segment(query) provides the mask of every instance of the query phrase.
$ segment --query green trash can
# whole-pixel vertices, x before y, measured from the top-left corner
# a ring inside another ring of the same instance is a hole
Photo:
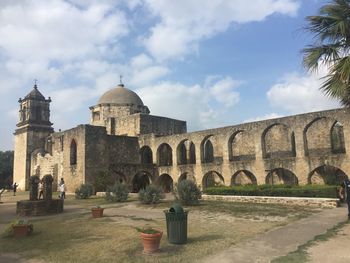
[[[176,203],[171,206],[169,210],[164,210],[165,216],[166,216],[167,234],[168,240],[170,243],[177,244],[185,244],[187,241],[187,224],[188,212],[183,209],[181,205]]]

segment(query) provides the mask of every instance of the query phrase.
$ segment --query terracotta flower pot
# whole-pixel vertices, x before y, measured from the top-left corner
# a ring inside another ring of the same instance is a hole
[[[30,229],[30,225],[26,224],[22,224],[18,225],[12,225],[13,232],[13,236],[16,238],[19,238],[27,236],[30,232],[31,231]]]
[[[97,208],[93,208],[91,209],[92,213],[92,217],[94,218],[98,218],[103,217],[103,214],[104,208],[96,207]]]
[[[143,243],[143,253],[147,254],[151,254],[157,252],[159,252],[160,243],[163,233],[162,231],[157,232],[159,233],[150,234],[142,233],[142,232],[140,233]]]

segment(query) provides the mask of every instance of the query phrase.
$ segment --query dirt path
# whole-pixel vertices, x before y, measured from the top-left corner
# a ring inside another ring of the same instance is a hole
[[[326,262],[339,263],[346,263],[350,262],[350,253],[348,252],[348,248],[350,244],[350,224],[346,224],[337,234],[337,235],[325,241],[321,241],[307,250],[307,252],[309,255],[312,263]]]
[[[204,262],[218,262],[222,263],[229,262],[235,262],[246,263],[257,262],[261,263],[265,262],[269,262],[274,258],[286,255],[291,252],[296,250],[298,246],[304,244],[316,236],[324,233],[338,223],[347,220],[347,212],[345,207],[328,209],[304,219],[298,221],[272,230],[258,235],[254,238],[241,243],[217,254],[207,258]],[[326,248],[322,247],[315,249],[315,253],[323,249],[324,254],[330,251],[325,243]],[[348,254],[345,249],[343,251],[339,251],[339,254],[335,255],[338,258],[342,258],[344,254]],[[325,261],[321,256],[317,261],[315,256],[315,262],[343,262],[341,261]],[[339,243],[343,241],[337,236],[334,242]],[[346,238],[348,240],[350,237],[348,234]]]

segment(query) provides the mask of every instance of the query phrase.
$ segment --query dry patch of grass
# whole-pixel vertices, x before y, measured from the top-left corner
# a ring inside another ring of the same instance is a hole
[[[167,243],[165,218],[160,218],[161,211],[169,208],[172,202],[166,201],[154,206],[136,205],[134,201],[120,204],[107,205],[102,197],[84,200],[75,200],[69,197],[64,204],[76,205],[83,209],[96,205],[106,205],[106,216],[99,219],[92,219],[90,213],[68,214],[64,213],[56,216],[32,220],[34,225],[34,233],[27,238],[16,240],[12,238],[0,238],[0,253],[8,252],[13,253],[18,253],[26,258],[40,259],[46,262],[129,262],[200,262],[202,258],[215,252],[224,249],[245,239],[295,219],[309,215],[318,210],[306,208],[299,208],[271,205],[227,203],[207,201],[197,206],[189,207],[188,232],[188,243],[184,245],[175,245]],[[142,226],[146,224],[162,229],[164,233],[161,243],[161,252],[153,256],[142,255],[142,245],[138,234],[135,229],[136,226]],[[274,220],[277,216],[281,220]]]

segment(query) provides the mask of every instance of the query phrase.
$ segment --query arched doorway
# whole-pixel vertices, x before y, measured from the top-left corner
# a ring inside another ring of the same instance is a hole
[[[329,165],[323,165],[318,167],[311,172],[308,177],[308,183],[311,184],[319,184],[336,185],[340,185],[348,176],[340,169],[336,167]]]
[[[170,175],[166,174],[162,174],[158,179],[158,184],[163,191],[164,193],[168,193],[172,191],[173,189],[173,180]]]
[[[141,172],[139,172],[133,177],[132,182],[132,192],[135,193],[139,192],[142,189],[146,188],[151,182],[150,177],[152,176],[148,173],[143,171]]]
[[[276,168],[274,169],[273,169],[267,174],[266,179],[266,184],[276,185],[279,184],[294,185],[298,185],[298,179],[294,173],[286,169],[282,168]]]
[[[257,184],[257,181],[255,176],[254,175],[254,174],[247,170],[238,170],[231,178],[231,186],[238,185]]]
[[[207,173],[203,176],[202,182],[202,186],[203,188],[212,187],[223,185],[224,185],[224,179],[222,176],[222,175],[215,171],[211,171]]]

